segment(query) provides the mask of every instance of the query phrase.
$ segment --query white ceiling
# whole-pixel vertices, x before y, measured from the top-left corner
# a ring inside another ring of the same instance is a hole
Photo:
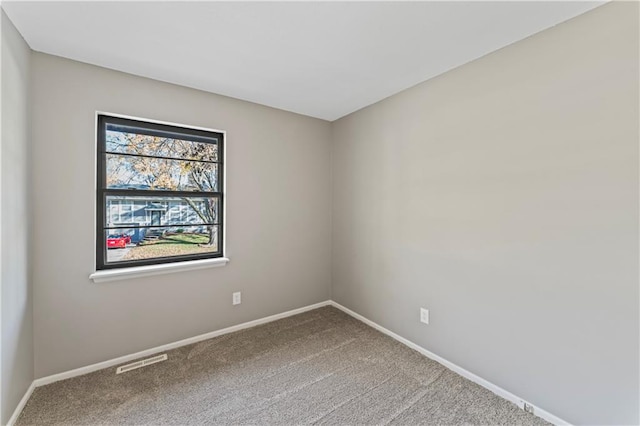
[[[605,2],[312,2],[249,3],[237,2],[4,2],[2,6],[30,46],[35,50],[134,74],[204,90],[328,120],[334,120],[430,78],[580,14]]]

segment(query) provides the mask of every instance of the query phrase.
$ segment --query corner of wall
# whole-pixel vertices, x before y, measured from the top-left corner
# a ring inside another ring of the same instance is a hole
[[[30,101],[31,61],[32,51],[3,9],[0,14],[2,39],[0,60],[2,64],[0,101],[2,105],[0,151],[0,185],[2,189],[2,202],[0,206],[0,227],[2,246],[0,250],[0,294],[2,331],[0,342],[0,423],[6,424],[18,410],[32,386],[34,376],[33,291],[30,268],[31,233],[29,175],[28,171],[31,140],[30,133]],[[9,240],[12,246],[7,247]]]

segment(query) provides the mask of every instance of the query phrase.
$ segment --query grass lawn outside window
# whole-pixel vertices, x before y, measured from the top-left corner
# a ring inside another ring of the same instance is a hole
[[[136,246],[130,248],[127,254],[124,256],[123,260],[137,260],[161,257],[177,256],[198,253],[218,252],[217,244],[207,245],[209,238],[208,234],[201,233],[197,234],[187,233],[167,233],[154,240],[143,241]]]

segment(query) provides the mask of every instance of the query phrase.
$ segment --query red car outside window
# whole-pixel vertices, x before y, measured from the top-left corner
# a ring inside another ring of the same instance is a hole
[[[119,235],[109,235],[107,238],[107,248],[126,248],[126,245],[131,243],[131,237],[127,235],[121,234]]]

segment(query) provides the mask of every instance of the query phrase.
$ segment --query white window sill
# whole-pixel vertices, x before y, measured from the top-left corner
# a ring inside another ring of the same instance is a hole
[[[224,266],[229,262],[229,258],[217,258],[179,262],[145,266],[141,266],[118,269],[112,269],[96,271],[88,277],[97,283],[158,275],[163,274],[194,270],[216,267]]]

